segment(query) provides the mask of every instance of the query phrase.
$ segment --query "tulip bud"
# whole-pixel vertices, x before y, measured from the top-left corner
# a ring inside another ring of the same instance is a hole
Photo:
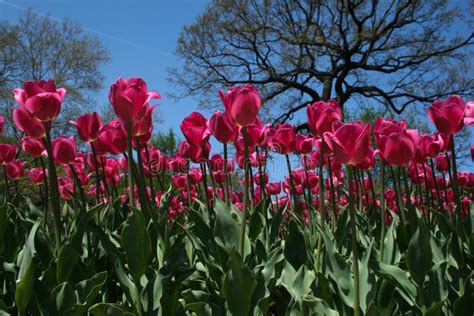
[[[63,165],[68,165],[74,163],[76,156],[76,145],[73,137],[68,137],[62,136],[52,141],[52,152],[53,160],[57,163]]]

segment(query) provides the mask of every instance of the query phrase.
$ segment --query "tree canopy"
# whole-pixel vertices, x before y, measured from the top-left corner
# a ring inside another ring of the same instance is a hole
[[[281,122],[291,119],[294,113],[305,108],[308,102],[336,98],[343,107],[350,100],[372,100],[399,114],[412,104],[429,102],[453,94],[472,97],[474,89],[471,58],[474,39],[471,22],[463,13],[462,9],[447,1],[418,1],[400,0],[382,1],[250,0],[214,0],[193,24],[184,27],[177,43],[176,53],[183,60],[183,65],[169,71],[170,79],[184,89],[178,97],[190,95],[198,98],[201,106],[210,107],[216,106],[216,90],[227,86],[249,83],[257,85],[272,117]]]
[[[68,90],[64,106],[61,112],[64,119],[61,124],[68,125],[67,121],[82,111],[94,104],[92,96],[103,87],[103,78],[102,67],[109,59],[109,52],[98,38],[84,31],[82,26],[67,19],[61,21],[45,16],[40,16],[29,9],[19,16],[17,23],[0,22],[0,97],[2,113],[10,113],[12,108],[12,88],[21,87],[24,80],[54,79],[58,87],[64,87]]]

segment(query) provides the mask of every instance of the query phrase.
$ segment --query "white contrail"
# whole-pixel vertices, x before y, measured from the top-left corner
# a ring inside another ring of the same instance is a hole
[[[103,37],[107,38],[124,43],[135,48],[142,49],[156,53],[164,57],[171,58],[175,57],[172,54],[158,50],[153,48],[138,44],[132,41],[107,33],[98,30],[83,26],[83,29],[88,32],[96,34]],[[31,8],[24,7],[19,5],[2,0],[0,0],[0,4],[1,4],[21,10],[31,10],[40,16],[47,17],[55,21],[64,22],[64,19],[58,18],[38,11]]]

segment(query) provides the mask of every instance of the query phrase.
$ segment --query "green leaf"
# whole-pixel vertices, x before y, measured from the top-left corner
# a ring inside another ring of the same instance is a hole
[[[141,276],[145,273],[152,251],[150,238],[145,224],[143,215],[138,210],[134,210],[127,219],[124,226],[121,237],[121,243],[127,258],[127,262],[130,272],[135,280],[139,281]]]
[[[292,266],[297,270],[306,263],[308,256],[304,236],[295,222],[296,221],[291,221],[289,225],[289,229],[288,234],[285,240],[284,251],[285,257]]]
[[[309,270],[304,266],[300,266],[299,270],[295,271],[291,264],[286,264],[282,272],[281,279],[281,283],[288,291],[292,296],[294,300],[301,303],[304,298],[312,292],[311,287],[312,284],[315,280],[315,275],[313,271]]]
[[[251,272],[247,267],[243,265],[242,260],[238,253],[233,250],[230,252],[229,265],[230,270],[228,272],[223,283],[222,289],[222,293],[226,301],[229,312],[233,315],[240,315],[244,316],[249,315],[251,308],[251,302],[252,296],[257,284]]]
[[[97,303],[89,308],[87,315],[96,316],[120,316],[124,315],[124,313],[122,309],[118,306],[114,304],[108,303]]]
[[[304,308],[302,308],[304,315],[318,315],[333,316],[337,316],[340,314],[335,310],[330,308],[330,306],[325,301],[313,296],[308,296],[303,299],[302,306]]]
[[[75,302],[74,290],[68,282],[64,282],[59,285],[53,289],[50,296],[48,300],[50,304],[48,309],[53,313],[57,313],[64,314],[71,309]]]
[[[58,282],[64,282],[69,281],[70,276],[79,258],[79,254],[69,243],[65,243],[61,248],[58,255],[57,269],[56,273]]]
[[[78,303],[79,304],[75,304],[71,315],[83,315],[92,304],[93,304],[95,299],[99,292],[102,288],[107,278],[107,271],[102,272],[98,273],[86,280],[80,282],[75,286],[76,290],[76,295]]]
[[[472,315],[472,303],[474,300],[474,292],[472,291],[472,287],[473,287],[471,279],[473,275],[472,276],[472,272],[467,278],[464,285],[464,292],[462,296],[457,299],[454,303],[454,315]]]
[[[221,200],[216,198],[214,209],[216,216],[214,226],[214,234],[217,243],[229,251],[233,248],[237,248],[239,244],[240,234],[240,224],[238,220],[238,215],[233,212],[232,209],[227,207],[225,203]]]
[[[31,298],[35,281],[35,269],[32,261],[29,266],[24,272],[22,276],[17,282],[15,293],[15,302],[20,312],[21,311],[25,311]]]
[[[369,265],[368,263],[371,255],[373,244],[373,239],[359,264],[359,272],[360,284],[359,289],[360,307],[364,313],[367,309],[370,303],[375,300],[376,292],[376,284],[375,275],[369,269]]]
[[[423,221],[419,221],[419,226],[415,233],[410,240],[407,252],[407,266],[411,276],[419,286],[422,286],[424,279],[426,274],[430,271],[433,264],[432,260],[433,256],[430,243],[430,234],[425,225]]]

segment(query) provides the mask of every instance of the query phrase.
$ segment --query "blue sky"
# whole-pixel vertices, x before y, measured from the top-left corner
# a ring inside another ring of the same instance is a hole
[[[87,32],[97,35],[111,52],[111,61],[103,67],[105,78],[105,87],[97,96],[98,104],[108,104],[107,92],[109,87],[119,76],[126,77],[142,77],[147,83],[150,90],[158,91],[164,97],[160,102],[160,111],[163,121],[155,128],[165,130],[172,126],[178,133],[180,121],[189,113],[196,109],[196,103],[192,98],[183,99],[178,102],[169,98],[166,94],[176,89],[166,81],[166,69],[177,65],[178,61],[173,52],[178,37],[183,25],[192,23],[197,15],[204,10],[209,0],[160,0],[154,1],[92,0],[4,0],[0,0],[0,20],[15,21],[20,13],[27,8],[31,8],[38,14],[49,14],[52,18],[60,20],[66,18],[81,24]]]
[[[81,24],[87,32],[97,35],[111,52],[111,61],[104,66],[105,84],[104,89],[97,95],[97,104],[102,105],[108,104],[107,96],[109,87],[119,76],[126,77],[142,77],[148,84],[149,89],[158,91],[164,97],[160,102],[159,111],[163,120],[160,124],[155,124],[155,129],[165,131],[172,127],[178,134],[181,120],[191,112],[198,110],[208,117],[212,114],[196,107],[197,102],[191,98],[184,98],[178,101],[168,98],[167,94],[178,88],[170,84],[166,79],[166,68],[177,66],[180,62],[173,53],[177,39],[184,25],[192,23],[197,15],[204,11],[210,0],[137,0],[133,1],[113,0],[8,0],[0,0],[0,20],[15,21],[20,13],[28,8],[33,9],[37,14],[48,15],[54,19],[61,20],[67,18]],[[286,172],[286,166],[281,158],[274,162],[274,176],[281,179]],[[212,140],[213,152],[220,152],[221,148],[218,143]],[[300,121],[306,117],[304,111],[295,116],[295,121]],[[462,1],[463,7],[467,3]]]

